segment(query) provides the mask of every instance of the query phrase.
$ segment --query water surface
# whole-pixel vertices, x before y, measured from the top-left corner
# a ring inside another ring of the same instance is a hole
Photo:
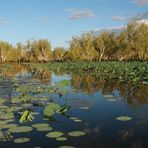
[[[32,67],[16,66],[10,67],[8,66],[0,70],[0,141],[0,148],[25,147],[38,147],[47,148],[45,147],[57,148],[61,146],[71,146],[81,148],[135,148],[147,148],[148,146],[147,138],[148,134],[148,85],[140,83],[134,84],[136,83],[114,80],[101,77],[96,73],[88,73],[56,72],[50,71],[47,69],[42,68],[38,69]],[[61,137],[66,137],[67,141],[58,141],[54,138],[50,138],[45,135],[50,133],[46,131],[42,132],[38,131],[34,128],[30,132],[24,133],[9,133],[9,128],[3,128],[1,121],[7,121],[11,119],[13,120],[6,124],[15,124],[18,126],[31,126],[36,123],[45,123],[54,129],[51,131],[59,131],[65,134]],[[61,106],[66,105],[71,108],[63,114],[55,114],[51,118],[44,116],[44,108],[51,102],[56,103]],[[37,113],[32,122],[28,121],[24,123],[20,123],[21,114],[26,110]],[[23,137],[31,138],[29,142],[19,144],[14,142],[15,139]],[[85,135],[76,137],[72,137],[67,134],[72,131],[83,131]],[[122,121],[115,119],[121,116],[127,116],[132,119],[128,121]],[[20,102],[14,102],[13,98],[20,97]],[[8,119],[7,117],[10,113],[15,116]],[[25,91],[20,89],[20,87],[29,88]],[[77,118],[79,120],[74,121],[71,117]],[[70,83],[64,84],[60,83],[64,81]],[[23,96],[26,100],[22,101]]]

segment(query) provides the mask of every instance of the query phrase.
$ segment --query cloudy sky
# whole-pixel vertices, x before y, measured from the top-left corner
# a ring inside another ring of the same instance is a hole
[[[124,26],[131,20],[148,20],[148,0],[0,0],[0,40],[4,40],[9,42],[15,45],[17,41],[18,42],[25,42],[28,38],[29,40],[44,38],[50,40],[54,47],[57,46],[67,46],[70,39],[73,35],[78,35],[88,30],[94,30],[103,28],[113,28],[117,27]]]

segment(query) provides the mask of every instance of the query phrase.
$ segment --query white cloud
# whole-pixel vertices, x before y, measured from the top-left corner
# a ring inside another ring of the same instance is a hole
[[[97,29],[83,31],[82,33],[91,33],[100,34],[105,31],[112,32],[119,32],[127,27],[126,25],[119,25],[121,26],[116,26],[101,28],[95,28]]]
[[[148,18],[148,12],[144,12],[146,13],[139,13],[132,16],[126,16],[128,17],[124,16],[115,16],[111,19],[113,20],[118,21],[128,21],[126,22],[134,21],[147,20]]]
[[[70,16],[68,18],[72,20],[80,19],[91,18],[96,18],[97,17],[94,13],[94,12],[88,9],[67,9],[64,11],[69,12]]]
[[[112,19],[116,21],[126,21],[128,19],[126,17],[122,16],[114,16]]]
[[[8,24],[10,22],[8,20],[1,18],[0,19],[0,25],[3,24]]]
[[[41,22],[46,23],[50,22],[51,19],[49,17],[45,16],[40,16],[42,17],[34,17],[34,20]]]
[[[133,1],[136,5],[141,6],[148,5],[148,0],[135,0]]]

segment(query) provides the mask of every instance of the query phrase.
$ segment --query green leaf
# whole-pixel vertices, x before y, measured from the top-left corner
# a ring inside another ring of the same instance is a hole
[[[132,120],[132,117],[126,116],[120,116],[116,118],[116,120],[123,121],[128,121]]]

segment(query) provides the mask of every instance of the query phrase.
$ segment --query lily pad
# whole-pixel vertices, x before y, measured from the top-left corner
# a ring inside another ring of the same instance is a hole
[[[83,121],[79,119],[75,119],[77,120],[74,120],[74,122],[81,122]]]
[[[61,146],[58,148],[75,148],[77,147],[69,146]]]
[[[14,118],[14,114],[12,113],[5,113],[7,114],[2,114],[0,115],[0,119],[13,119]]]
[[[14,143],[25,143],[30,141],[30,139],[28,138],[16,138],[18,139],[14,139]]]
[[[37,128],[45,128],[49,127],[49,124],[39,123],[41,124],[33,124],[32,127]]]
[[[41,127],[36,129],[38,130],[36,131],[50,131],[54,128],[50,127]]]
[[[55,131],[48,133],[46,136],[50,138],[57,138],[63,135],[63,133],[59,131]]]
[[[115,96],[111,95],[102,95],[106,98],[113,98]]]
[[[115,102],[117,100],[115,99],[107,99],[107,101],[111,102]]]
[[[17,125],[15,124],[6,124],[2,126],[3,129],[14,128],[12,127],[17,127]]]
[[[86,133],[82,131],[71,131],[73,132],[69,132],[68,135],[72,137],[77,137],[85,135]]]
[[[9,129],[10,132],[15,133],[23,133],[32,131],[32,127],[26,126],[19,126],[17,127],[13,127]]]
[[[84,107],[79,107],[79,109],[81,109],[86,110],[90,108],[91,107],[86,107],[88,106]]]
[[[64,80],[60,81],[60,83],[63,87],[68,86],[70,85],[70,81],[68,80]]]
[[[126,116],[120,116],[116,118],[116,120],[123,121],[128,121],[132,120],[132,117]]]
[[[66,141],[68,139],[65,137],[59,137],[55,139],[58,141]]]

